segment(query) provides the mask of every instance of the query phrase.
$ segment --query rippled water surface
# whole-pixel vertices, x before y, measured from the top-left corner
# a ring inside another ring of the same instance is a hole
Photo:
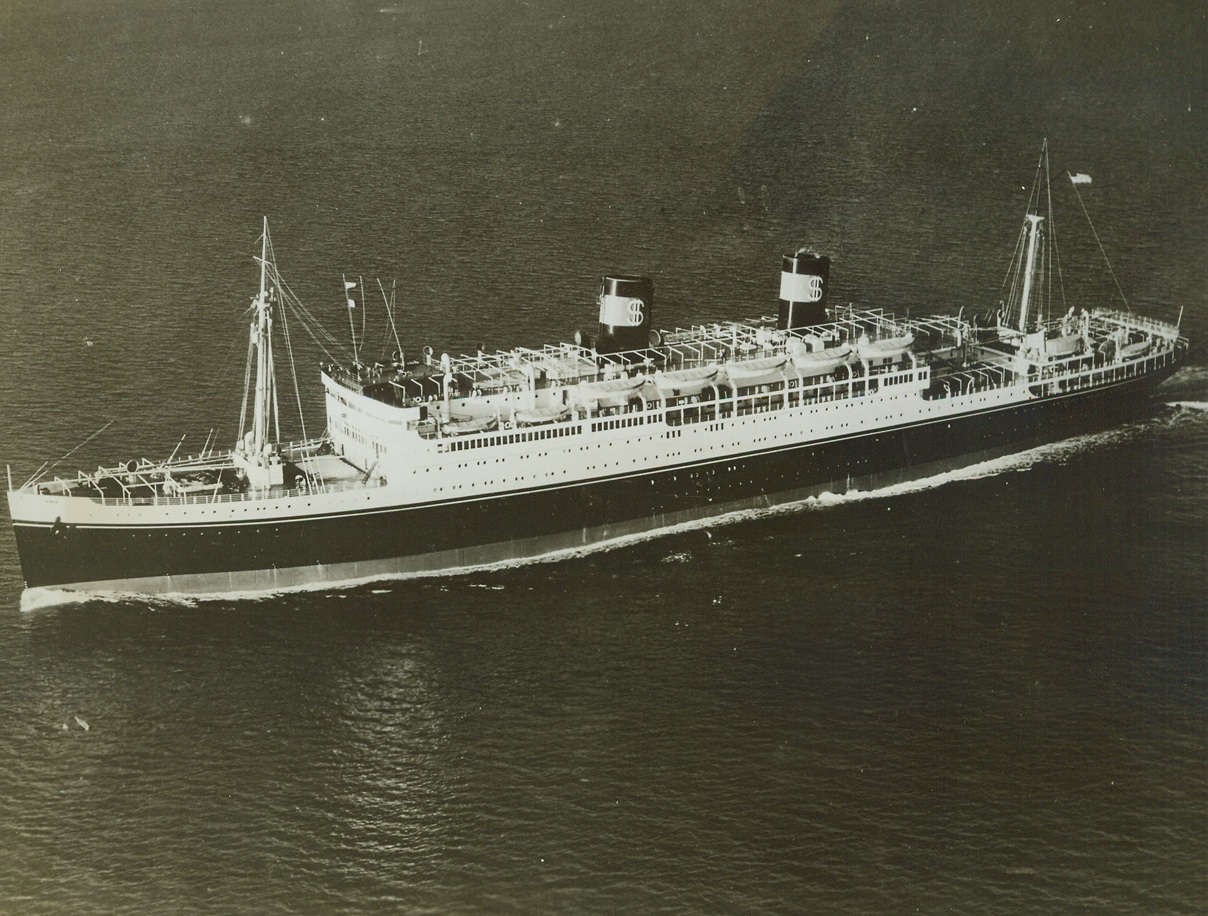
[[[18,482],[114,420],[58,470],[192,447],[235,439],[260,216],[270,218],[280,267],[297,293],[342,334],[341,273],[397,279],[403,337],[453,352],[562,339],[593,322],[597,278],[610,270],[654,276],[660,325],[773,312],[781,250],[808,244],[833,256],[833,296],[894,310],[983,308],[996,302],[1042,137],[1048,137],[1056,168],[1093,174],[1083,198],[1132,306],[1182,323],[1195,346],[1190,366],[1162,388],[1151,419],[908,486],[819,500],[549,563],[252,600],[147,603],[103,596],[20,611],[21,578],[10,534],[0,545],[0,913],[387,912],[1192,912],[1208,900],[1208,631],[1208,366],[1206,125],[1203,12],[1189,3],[1149,8],[1131,18],[1089,3],[1026,2],[1008,14],[956,4],[794,3],[156,3],[63,1],[0,7],[0,235],[2,456]],[[1060,223],[1069,292],[1097,304],[1117,294],[1075,207]],[[301,396],[313,424],[321,423],[314,342],[295,339]]]

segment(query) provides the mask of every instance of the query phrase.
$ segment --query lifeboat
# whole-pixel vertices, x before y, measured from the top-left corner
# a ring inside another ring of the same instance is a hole
[[[895,358],[907,352],[914,341],[914,334],[909,334],[877,340],[859,342],[858,348],[860,357],[864,359],[880,359]]]
[[[789,360],[787,356],[775,356],[728,363],[725,367],[725,372],[731,386],[735,388],[760,386],[783,381],[785,370]]]
[[[1119,351],[1121,360],[1129,360],[1138,358],[1144,355],[1149,348],[1151,342],[1147,339],[1122,346]]]
[[[852,353],[851,347],[846,345],[827,349],[795,353],[792,357],[792,363],[797,372],[804,378],[830,374],[841,365],[845,365],[850,360]]]
[[[697,395],[707,386],[713,383],[719,373],[719,368],[715,366],[655,373],[654,383],[661,396],[666,397],[670,396],[677,397]]]
[[[570,408],[560,405],[550,407],[516,410],[512,416],[518,426],[531,426],[551,423],[565,419],[570,415]]]
[[[595,382],[583,383],[577,386],[576,395],[579,403],[590,409],[594,406],[605,408],[624,406],[638,391],[646,381],[645,377],[640,376],[633,378],[621,378]]]
[[[495,429],[498,424],[497,418],[493,416],[456,418],[444,424],[442,428],[445,435],[459,436],[484,432]]]

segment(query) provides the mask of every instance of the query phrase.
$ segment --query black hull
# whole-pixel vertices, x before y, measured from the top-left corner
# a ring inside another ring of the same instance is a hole
[[[670,470],[505,495],[370,512],[254,524],[174,527],[53,528],[16,523],[15,530],[26,585],[192,593],[268,590],[368,577],[447,570],[531,557],[603,543],[739,510],[789,502],[827,491],[836,492],[918,478],[1048,442],[1115,426],[1149,412],[1154,388],[1175,369],[1102,387],[1012,406],[800,446],[785,447],[680,466]]]

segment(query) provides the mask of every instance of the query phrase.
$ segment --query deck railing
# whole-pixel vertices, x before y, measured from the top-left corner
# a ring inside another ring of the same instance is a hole
[[[212,505],[228,503],[268,501],[357,490],[372,490],[384,485],[386,481],[380,478],[331,481],[285,489],[253,490],[235,493],[200,492],[181,495],[141,497],[129,496],[118,497],[82,496],[101,505],[113,506],[122,505],[149,506]]]

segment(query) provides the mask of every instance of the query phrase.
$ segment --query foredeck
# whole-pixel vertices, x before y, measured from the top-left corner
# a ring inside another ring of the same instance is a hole
[[[297,468],[293,485],[251,489],[241,477],[234,452],[215,452],[162,462],[140,459],[87,472],[79,471],[75,477],[30,482],[14,491],[52,497],[84,499],[100,505],[151,506],[210,505],[374,489],[383,485],[383,480],[370,476],[341,457],[324,451],[329,445],[326,440],[311,440],[304,443],[289,443],[280,449],[290,468]]]

